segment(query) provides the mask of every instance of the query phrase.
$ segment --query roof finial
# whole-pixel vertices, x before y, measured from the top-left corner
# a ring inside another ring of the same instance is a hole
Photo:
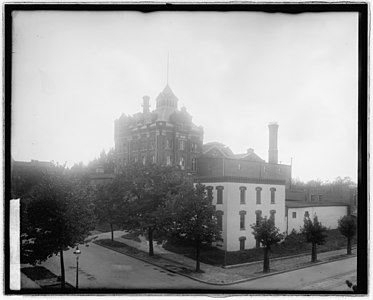
[[[168,81],[169,77],[169,52],[168,50],[167,63],[167,84],[168,86],[168,82],[169,80]]]

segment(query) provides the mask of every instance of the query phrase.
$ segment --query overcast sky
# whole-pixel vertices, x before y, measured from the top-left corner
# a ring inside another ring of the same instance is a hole
[[[357,173],[358,33],[358,13],[308,13],[296,15],[243,12],[159,12],[146,14],[134,12],[15,12],[13,31],[12,137],[11,150],[13,159],[27,161],[33,159],[72,164],[82,161],[86,163],[114,146],[114,120],[123,113],[131,115],[141,111],[142,96],[150,95],[151,109],[155,109],[155,99],[166,85],[167,71],[167,53],[170,52],[169,85],[179,99],[179,108],[185,105],[195,124],[204,126],[204,142],[218,141],[230,147],[234,153],[242,153],[251,148],[264,159],[268,161],[268,122],[279,122],[279,161],[289,165],[293,156],[293,177],[306,181],[313,179],[333,180],[338,176],[350,176],[356,183]]]

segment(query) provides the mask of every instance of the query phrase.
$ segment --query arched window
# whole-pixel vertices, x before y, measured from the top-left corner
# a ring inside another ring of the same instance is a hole
[[[224,187],[222,186],[218,186],[216,187],[217,191],[217,204],[223,204],[223,191]]]
[[[262,188],[260,187],[256,187],[256,204],[261,204],[261,194]]]
[[[276,188],[270,188],[271,196],[271,204],[275,204],[275,194]]]
[[[219,230],[222,231],[223,229],[223,218],[224,212],[220,210],[218,210],[217,212],[216,210],[217,221],[217,225]]]
[[[245,204],[246,200],[245,202],[246,187],[241,187],[239,188],[240,190],[240,204]]]
[[[241,211],[239,212],[240,218],[240,230],[245,230],[245,216],[247,212],[245,211]]]

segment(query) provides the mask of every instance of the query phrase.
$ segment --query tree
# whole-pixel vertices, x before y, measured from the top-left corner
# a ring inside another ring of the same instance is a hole
[[[254,235],[255,239],[259,241],[264,247],[264,255],[263,268],[263,272],[266,273],[270,271],[269,258],[269,253],[272,245],[279,243],[280,241],[284,239],[284,235],[280,234],[279,230],[275,225],[271,218],[267,219],[266,217],[260,219],[258,223],[251,224],[251,227],[253,230],[252,234]]]
[[[56,254],[60,253],[61,275],[61,287],[65,288],[65,276],[63,252],[70,247],[74,247],[78,244],[83,242],[93,228],[93,207],[91,201],[91,190],[86,186],[81,185],[80,183],[72,180],[60,172],[45,178],[35,188],[31,193],[29,201],[25,210],[27,222],[23,223],[21,235],[22,242],[21,247],[21,258],[23,263],[29,263],[34,265],[43,261]]]
[[[212,200],[207,197],[205,186],[201,184],[197,184],[195,187],[191,184],[187,183],[181,187],[178,193],[168,197],[165,207],[161,209],[165,226],[171,236],[183,241],[191,242],[195,245],[196,255],[196,272],[200,272],[200,252],[202,244],[208,244],[220,237],[220,231],[217,224],[217,220],[215,214],[215,208],[212,204]]]
[[[357,227],[355,219],[351,216],[345,216],[338,220],[338,228],[341,234],[344,235],[347,239],[347,254],[350,255],[351,253],[351,242],[352,238],[356,235],[356,231]]]
[[[149,243],[149,256],[154,256],[153,241],[154,234],[159,228],[158,209],[164,205],[167,195],[171,195],[177,193],[178,189],[186,179],[184,173],[178,172],[174,169],[170,167],[165,167],[154,164],[145,166],[140,164],[134,164],[124,167],[117,176],[117,183],[121,189],[121,194],[127,201],[126,208],[128,212],[123,222],[124,227],[128,230],[137,233],[141,232],[147,235]]]
[[[301,230],[302,234],[305,236],[306,240],[308,243],[312,243],[312,250],[311,261],[314,262],[317,260],[317,245],[321,245],[325,243],[327,236],[326,232],[327,228],[323,226],[322,225],[318,220],[317,216],[315,215],[312,222],[312,220],[308,217],[304,217],[304,225],[302,229]]]
[[[95,204],[95,213],[96,217],[99,222],[108,223],[111,229],[111,240],[114,240],[113,224],[122,224],[125,217],[126,209],[126,198],[122,192],[120,181],[114,178],[114,181],[110,183],[98,186],[96,191]]]

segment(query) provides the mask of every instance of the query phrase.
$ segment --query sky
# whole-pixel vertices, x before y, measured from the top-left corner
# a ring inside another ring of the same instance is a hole
[[[114,121],[123,113],[131,115],[141,111],[142,96],[150,96],[151,109],[155,109],[155,99],[167,84],[167,58],[169,53],[169,85],[179,100],[179,108],[185,106],[196,124],[204,127],[204,143],[217,141],[229,146],[234,153],[244,153],[250,147],[263,159],[268,160],[268,124],[276,121],[279,125],[278,140],[279,162],[292,165],[292,177],[304,181],[315,180],[332,181],[337,177],[348,177],[357,182],[358,95],[358,14],[353,12],[288,14],[253,12],[159,12],[145,14],[138,12],[106,12],[20,11],[14,13],[13,40],[11,151],[12,159],[24,161],[36,160],[57,162],[71,166],[75,163],[88,162],[114,146]]]

